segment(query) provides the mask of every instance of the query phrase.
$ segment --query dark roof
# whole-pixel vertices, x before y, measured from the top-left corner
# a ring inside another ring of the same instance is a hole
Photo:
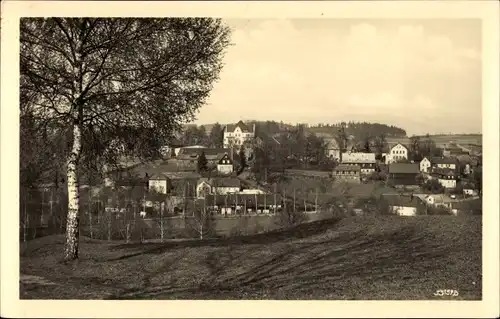
[[[207,181],[210,183],[215,187],[239,187],[241,186],[241,182],[238,178],[230,177],[225,178],[221,177],[216,177],[218,178],[214,178]]]
[[[229,149],[221,148],[181,148],[178,155],[184,155],[196,157],[204,152],[206,157],[207,156],[225,154],[229,153],[230,151]]]
[[[434,164],[456,164],[458,163],[458,159],[457,158],[449,157],[435,157],[431,159],[431,163]]]
[[[253,125],[248,125],[244,123],[244,122],[240,120],[238,123],[234,124],[230,124],[226,125],[225,130],[225,131],[229,132],[233,132],[237,127],[240,127],[241,131],[246,133],[250,133],[254,132],[254,130]]]
[[[233,164],[233,159],[232,161],[228,154],[222,154],[218,159],[218,163],[221,164],[228,165],[224,163],[222,163],[222,160],[228,160],[231,162],[228,164]]]
[[[413,174],[417,174],[420,172],[419,169],[419,165],[415,163],[391,163],[393,164],[389,164],[389,173],[402,173]]]
[[[357,165],[348,165],[340,164],[334,168],[334,171],[359,171],[362,169]]]
[[[444,168],[440,169],[434,169],[432,173],[432,175],[437,176],[455,176],[457,175],[455,171],[452,169],[447,168]]]
[[[247,206],[255,206],[256,199],[259,205],[264,205],[265,202],[267,206],[268,205],[273,205],[276,199],[276,204],[281,204],[282,198],[280,194],[229,194],[225,195],[208,195],[204,198],[207,205],[214,205],[214,203],[219,206],[227,204],[228,205],[237,205],[243,206],[246,202]]]

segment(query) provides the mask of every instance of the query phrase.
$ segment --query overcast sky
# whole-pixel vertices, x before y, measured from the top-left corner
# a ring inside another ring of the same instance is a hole
[[[224,60],[226,64],[206,106],[201,109],[196,123],[227,123],[250,119],[313,123],[333,123],[345,120],[376,122],[396,125],[406,129],[408,135],[426,133],[472,133],[481,132],[481,32],[479,20],[364,20],[342,19],[299,19],[295,20],[226,20],[233,30],[232,41],[234,45],[229,48]]]

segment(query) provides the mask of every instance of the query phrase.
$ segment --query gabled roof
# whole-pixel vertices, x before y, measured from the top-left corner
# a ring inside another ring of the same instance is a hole
[[[248,133],[252,133],[254,132],[254,128],[253,125],[248,125],[244,123],[244,122],[240,120],[238,123],[234,124],[229,124],[225,126],[224,131],[229,132],[234,132],[234,130],[238,127],[240,128],[242,132]]]
[[[416,174],[420,173],[419,165],[416,163],[391,163],[393,164],[389,164],[389,173],[401,173],[412,174]]]
[[[431,159],[431,163],[434,164],[458,164],[458,160],[457,158],[447,157],[434,157]]]
[[[437,204],[444,203],[444,199],[442,195],[427,195],[425,198],[427,199],[432,198],[434,199],[434,203]]]
[[[402,143],[398,142],[396,143],[395,143],[389,146],[389,150],[391,150],[395,147],[399,145],[403,146],[404,148],[408,149],[408,147]]]
[[[228,154],[222,154],[222,155],[218,157],[218,164],[222,164],[229,165],[226,163],[222,163],[223,160],[229,160],[230,163],[228,164],[233,164],[233,159],[232,161]]]
[[[198,180],[199,182],[203,182],[204,181],[208,183],[214,187],[239,187],[241,186],[241,182],[238,178],[232,177],[215,177],[217,178],[212,178],[208,179],[208,178]]]
[[[180,155],[197,156],[204,152],[206,157],[207,156],[216,155],[229,153],[230,151],[229,149],[223,148],[182,148],[179,152],[178,156]]]
[[[344,152],[346,153],[342,153],[342,163],[376,163],[375,154],[375,153],[354,152]]]

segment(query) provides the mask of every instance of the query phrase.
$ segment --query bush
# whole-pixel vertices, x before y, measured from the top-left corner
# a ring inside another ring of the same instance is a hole
[[[444,187],[440,184],[438,180],[434,179],[429,179],[431,180],[427,180],[422,186],[423,189],[431,192],[435,194],[442,193],[444,192]]]

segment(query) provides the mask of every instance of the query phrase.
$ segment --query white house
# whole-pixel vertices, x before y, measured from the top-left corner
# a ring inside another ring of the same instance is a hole
[[[386,164],[388,164],[396,162],[400,160],[407,160],[408,158],[408,151],[407,147],[406,147],[400,143],[398,143],[392,147],[389,152],[386,156],[385,158],[386,160]]]
[[[213,180],[212,185],[215,194],[229,194],[236,193],[240,192],[241,188],[241,181],[237,178],[218,178]]]
[[[478,192],[472,184],[468,184],[464,186],[463,190],[463,194],[467,196],[478,196]]]
[[[240,146],[255,139],[255,124],[252,126],[247,125],[240,120],[237,124],[233,125],[234,124],[227,125],[224,127],[223,134],[223,147],[228,148],[236,146]]]
[[[438,180],[441,185],[445,188],[449,189],[456,188],[457,184],[457,174],[453,169],[449,168],[445,169],[440,169],[438,168],[433,170],[432,176]]]
[[[420,167],[420,171],[424,173],[430,173],[431,167],[431,161],[426,157],[425,157],[420,161],[419,165]]]
[[[241,181],[237,178],[233,178],[227,177],[225,178],[200,178],[197,183],[196,190],[196,194],[198,198],[203,198],[207,195],[212,194],[222,195],[239,193],[241,190]]]
[[[197,198],[204,198],[208,195],[212,194],[213,191],[212,186],[209,179],[205,178],[200,178],[196,186],[196,194]]]
[[[444,207],[451,208],[451,199],[443,195],[437,194],[433,194],[435,195],[429,195],[425,196],[425,200],[426,204],[431,206],[438,207]]]
[[[162,174],[156,174],[158,175],[153,175],[148,181],[148,188],[162,194],[166,194],[168,189],[168,178],[166,175]]]
[[[234,169],[234,164],[232,160],[230,158],[228,154],[224,154],[217,164],[217,169],[218,173],[223,174],[229,174],[233,173]]]
[[[388,194],[383,196],[388,202],[390,212],[396,215],[401,216],[416,216],[418,212],[419,207],[425,208],[425,205],[419,197],[415,196],[411,196],[391,195]]]
[[[327,137],[329,138],[324,138],[326,145],[326,149],[325,149],[327,157],[332,158],[330,159],[340,160],[340,152],[341,154],[340,148],[336,139],[335,138]]]

